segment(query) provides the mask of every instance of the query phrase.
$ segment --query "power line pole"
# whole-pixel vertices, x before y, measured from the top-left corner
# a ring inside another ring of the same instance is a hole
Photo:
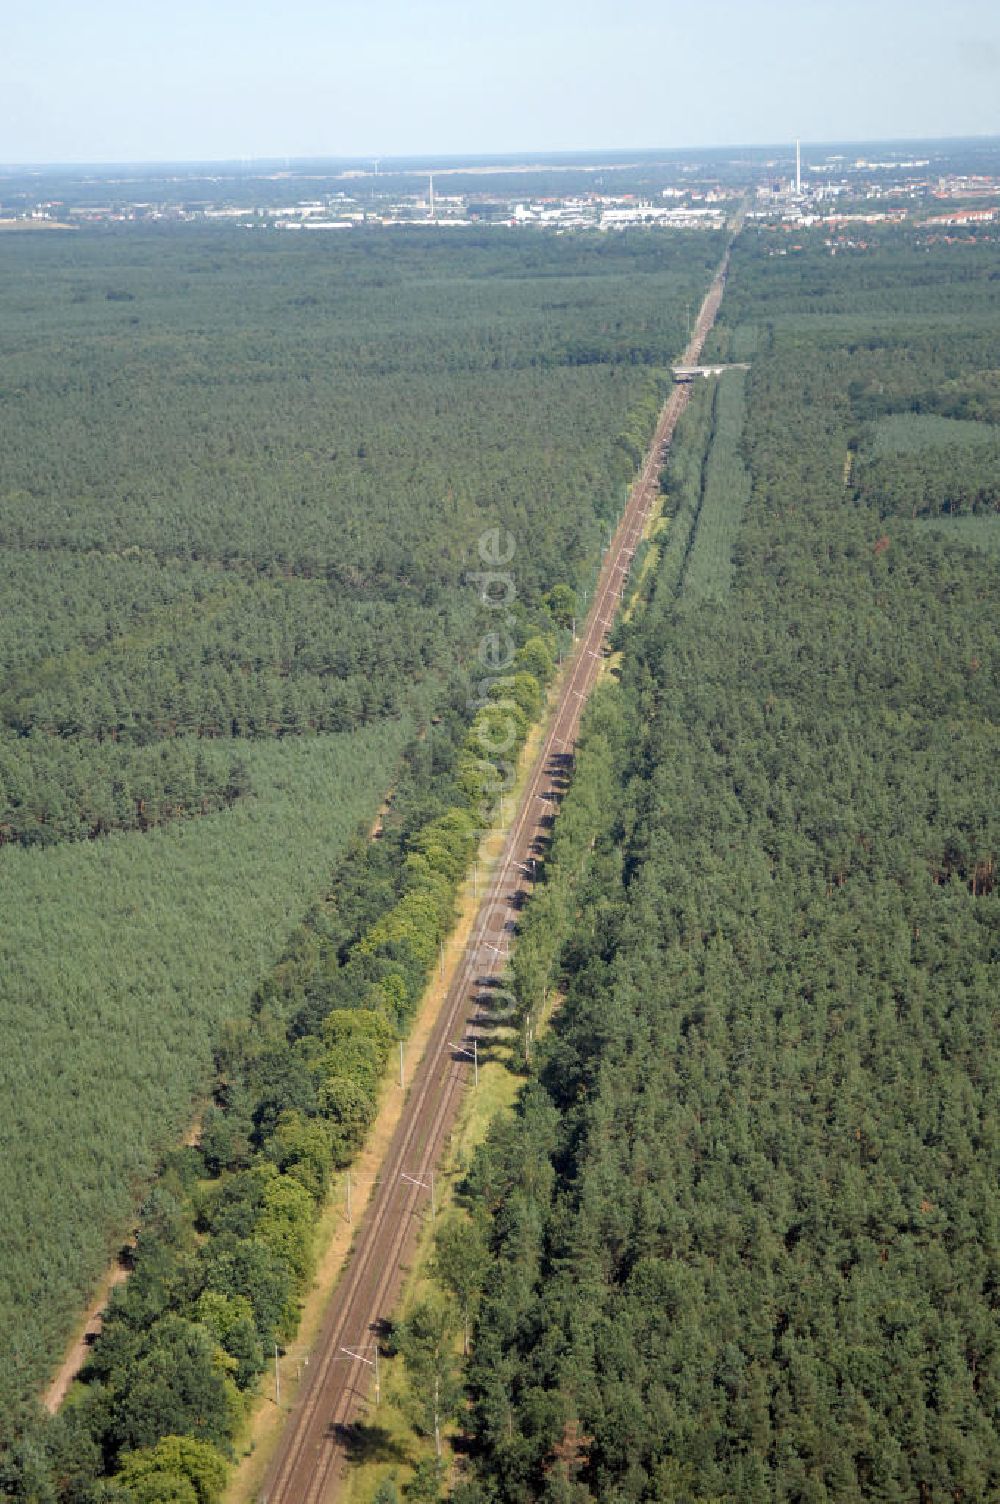
[[[448,1047],[458,1053],[466,1056],[472,1060],[474,1065],[474,1082],[477,1087],[479,1083],[478,1050],[478,1042],[476,1036],[472,1036],[472,1049],[465,1046],[448,1041]]]
[[[433,1168],[429,1173],[429,1181],[425,1181],[419,1177],[411,1175],[405,1172],[400,1172],[400,1178],[422,1189],[429,1190],[431,1203],[431,1213],[432,1221],[436,1216],[435,1177]]]
[[[380,1399],[379,1348],[377,1338],[374,1345],[374,1359],[367,1358],[363,1352],[343,1346],[338,1350],[349,1358],[374,1368],[374,1377],[375,1405],[379,1405]]]

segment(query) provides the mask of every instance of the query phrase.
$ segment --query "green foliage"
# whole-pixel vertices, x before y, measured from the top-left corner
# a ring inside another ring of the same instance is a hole
[[[454,884],[464,875],[473,851],[477,832],[476,823],[469,812],[460,808],[453,808],[416,832],[410,844],[411,858],[419,858],[426,865],[425,869],[439,874]],[[411,869],[417,874],[421,869],[414,862]]]
[[[0,814],[0,845],[51,846],[68,839],[91,839],[114,830],[147,831],[184,816],[203,816],[228,807],[254,791],[247,762],[222,747],[183,739],[148,748],[83,747],[35,728],[10,739],[0,738],[0,785],[8,802]]]
[[[997,1068],[994,1035],[1000,822],[993,786],[1000,740],[998,561],[897,516],[889,531],[844,488],[843,458],[866,424],[851,389],[868,359],[853,341],[875,299],[894,336],[873,353],[888,384],[929,387],[935,371],[918,320],[925,305],[949,310],[952,370],[982,359],[978,331],[985,266],[948,247],[924,252],[920,307],[906,240],[884,244],[862,273],[833,265],[818,239],[798,259],[767,260],[751,235],[734,260],[732,318],[773,325],[755,358],[742,443],[754,486],[735,545],[733,585],[723,601],[684,602],[666,553],[649,603],[628,629],[615,714],[605,717],[613,818],[590,817],[596,844],[558,961],[568,990],[514,1120],[495,1125],[468,1178],[495,1260],[479,1308],[469,1379],[474,1470],[489,1499],[829,1501],[990,1498],[1000,1493],[1000,1454],[993,1419],[998,1348],[993,1318]],[[545,956],[532,961],[532,986],[551,973]],[[556,827],[574,812],[574,782]],[[683,442],[700,440],[695,412]]]
[[[977,422],[927,414],[900,413],[878,419],[871,453],[877,458],[918,453],[929,448],[947,447],[995,448],[1000,438],[1000,430]]]
[[[246,1299],[250,1304],[258,1336],[266,1343],[287,1330],[290,1320],[294,1320],[291,1271],[281,1257],[260,1239],[253,1237],[240,1238],[231,1234],[223,1234],[210,1240],[203,1253],[201,1261],[205,1290],[222,1294],[231,1300]]]
[[[587,732],[577,750],[572,773],[573,799],[561,809],[549,852],[539,871],[541,880],[519,925],[519,937],[511,961],[513,988],[520,1012],[522,1055],[530,1059],[532,1035],[549,989],[560,981],[560,960],[574,920],[582,904],[594,918],[597,911],[590,906],[597,897],[586,883],[597,832],[606,833],[613,816],[616,791],[612,774],[612,743],[622,734],[616,705],[601,687],[591,701]]]
[[[434,1438],[437,1459],[441,1457],[441,1431],[455,1416],[462,1393],[453,1348],[456,1331],[454,1312],[449,1303],[439,1295],[417,1302],[395,1330],[396,1347],[403,1358],[409,1380],[409,1394],[415,1423],[423,1433]]]
[[[679,585],[692,544],[702,501],[704,459],[711,437],[711,426],[717,390],[706,382],[699,382],[692,388],[687,405],[681,415],[661,478],[661,487],[664,493],[663,508],[668,524],[657,571],[661,579],[673,581],[674,589]]]
[[[322,1038],[329,1051],[322,1058],[321,1068],[324,1073],[349,1076],[374,1097],[380,1084],[395,1036],[395,1029],[383,1014],[363,1008],[330,1010],[323,1022]]]
[[[747,362],[757,353],[760,346],[761,330],[754,324],[741,324],[732,329],[730,351],[730,359],[734,362]]]
[[[258,1236],[289,1269],[298,1288],[303,1289],[311,1272],[313,1252],[313,1219],[314,1203],[307,1190],[293,1177],[276,1173],[264,1194],[262,1213],[257,1223]]]
[[[328,1186],[332,1152],[332,1136],[326,1123],[308,1117],[300,1111],[292,1109],[280,1115],[265,1146],[265,1153],[280,1169],[302,1185],[317,1203],[322,1200]]]
[[[470,1326],[484,1285],[489,1262],[488,1246],[481,1223],[456,1211],[444,1219],[436,1228],[434,1242],[434,1273],[439,1284],[455,1301],[463,1321],[463,1347],[468,1352]]]
[[[921,403],[922,410],[937,413],[954,419],[995,424],[1000,423],[1000,368],[970,371],[942,383],[924,394]]]
[[[389,1479],[384,1479],[379,1484],[373,1496],[372,1504],[400,1504],[400,1497],[396,1484]]]
[[[515,669],[532,675],[540,685],[545,685],[551,680],[555,667],[549,642],[541,636],[533,636],[528,639],[516,653],[514,661]]]
[[[412,1476],[405,1487],[404,1493],[405,1499],[413,1504],[440,1504],[444,1497],[445,1473],[443,1461],[436,1458],[421,1458],[415,1467]]]
[[[224,1352],[236,1362],[233,1374],[239,1389],[247,1389],[258,1374],[264,1369],[266,1357],[250,1300],[244,1295],[225,1295],[218,1291],[205,1288],[195,1304],[194,1311],[197,1321],[209,1330]]]
[[[740,457],[739,448],[745,412],[745,376],[739,372],[728,372],[718,380],[713,411],[713,427],[703,473],[701,496],[683,574],[683,596],[686,604],[721,600],[728,591],[732,573],[733,550],[750,491],[750,477]]]
[[[570,586],[564,583],[559,583],[545,596],[544,602],[554,622],[564,628],[569,628],[579,609],[576,593]],[[634,456],[634,461],[637,465],[641,457],[641,452]]]
[[[137,1481],[138,1497],[142,1498],[145,1504],[197,1504],[197,1493],[191,1481],[182,1474],[169,1469],[162,1469],[139,1476]],[[130,1497],[136,1497],[135,1490]]]
[[[182,1500],[186,1498],[185,1487],[196,1504],[217,1504],[226,1482],[227,1466],[225,1458],[209,1444],[188,1437],[166,1436],[151,1449],[124,1454],[119,1475],[122,1485],[130,1490],[137,1500],[160,1498]],[[166,1492],[167,1479],[177,1492]]]
[[[882,516],[900,513],[912,516],[995,514],[1000,508],[1000,427],[928,414],[904,413],[878,419],[870,452],[861,452],[853,474],[858,497],[876,506]]]
[[[255,986],[277,959],[290,927],[316,893],[360,820],[370,816],[399,756],[406,727],[395,724],[350,735],[250,748],[257,794],[228,811],[139,836],[123,835],[46,850],[5,849],[0,860],[0,966],[7,1032],[0,1070],[10,1148],[0,1167],[0,1198],[4,1211],[0,1240],[0,1404],[37,1389],[59,1355],[81,1305],[130,1224],[139,1186],[190,1123],[193,1098],[210,1076],[214,1041],[223,1019],[234,1010],[246,1011]]]
[[[927,518],[923,520],[926,526],[939,534],[950,542],[994,552],[1000,551],[1000,517],[993,515],[958,516]]]
[[[414,1008],[452,915],[456,883],[537,711],[552,655],[544,596],[560,582],[571,589],[593,566],[634,446],[645,442],[679,335],[678,299],[700,285],[715,248],[709,237],[551,240],[488,236],[295,245],[192,231],[190,236],[73,236],[73,247],[0,245],[8,345],[1,410],[0,891],[6,922],[0,948],[10,1043],[0,1075],[14,1150],[3,1162],[0,1405],[12,1415],[39,1386],[104,1258],[124,1234],[143,1185],[215,1073],[202,1150],[168,1164],[142,1215],[134,1274],[118,1292],[73,1402],[79,1477],[64,1468],[48,1491],[82,1499],[124,1451],[149,1452],[166,1432],[226,1446],[270,1346],[291,1334],[310,1267],[312,1218],[333,1166],[348,1163],[371,1119],[387,1051]],[[484,616],[467,578],[485,519],[517,540],[513,675],[505,687],[466,683]],[[374,841],[356,833],[395,776],[394,798]],[[152,1489],[183,1499],[191,1481],[166,1463]],[[44,1447],[19,1466],[41,1478],[50,1461]]]
[[[508,698],[518,707],[529,722],[536,720],[540,713],[543,701],[540,684],[537,678],[530,673],[523,670],[514,674],[508,681],[504,680],[497,684],[491,692],[492,697],[500,704],[506,703]]]
[[[110,1432],[117,1447],[127,1451],[152,1448],[165,1436],[186,1436],[218,1446],[225,1446],[240,1412],[237,1393],[210,1333],[203,1327],[169,1315],[157,1324],[148,1343],[141,1346],[134,1360],[116,1369],[112,1375],[117,1401],[117,1415]]]

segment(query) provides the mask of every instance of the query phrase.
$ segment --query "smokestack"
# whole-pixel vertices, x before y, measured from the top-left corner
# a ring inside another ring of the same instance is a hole
[[[800,141],[796,139],[796,194],[801,195],[801,158]]]
[[[433,174],[429,174],[429,217],[434,220],[435,214],[435,209],[434,186]]]

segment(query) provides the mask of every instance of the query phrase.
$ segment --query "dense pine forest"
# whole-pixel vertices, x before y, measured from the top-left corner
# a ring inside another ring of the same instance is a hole
[[[555,238],[484,234],[265,241],[195,229],[3,239],[4,362],[0,388],[0,886],[6,1147],[0,1177],[0,1488],[20,1499],[138,1501],[154,1494],[99,1481],[169,1435],[191,1436],[222,1469],[267,1354],[293,1327],[311,1268],[312,1228],[332,1167],[347,1163],[369,1124],[387,1047],[406,1026],[453,911],[453,894],[489,802],[473,734],[490,709],[471,694],[483,621],[470,571],[483,528],[508,529],[516,541],[517,598],[511,608],[522,738],[568,630],[558,602],[589,581],[670,379],[664,368],[684,342],[685,305],[700,295],[721,248],[713,235]],[[41,1426],[31,1412],[87,1294],[145,1198],[133,1275],[64,1417]],[[199,1148],[173,1150],[202,1101]],[[393,797],[376,842],[368,828],[389,787]]]
[[[752,372],[695,392],[664,476],[666,526],[652,590],[621,634],[622,676],[593,706],[562,819],[585,819],[596,844],[553,855],[546,883],[528,908],[513,972],[525,1011],[556,986],[562,999],[512,1122],[498,1121],[467,1180],[468,1210],[488,1251],[476,1267],[474,1348],[467,1366],[469,1466],[452,1496],[466,1504],[662,1501],[669,1504],[983,1501],[1000,1497],[996,1254],[998,910],[998,562],[995,475],[1000,293],[995,244],[888,232],[864,252],[832,258],[821,234],[748,231],[738,241],[715,349],[752,360]],[[975,513],[976,535],[945,525]]]
[[[696,288],[715,248],[707,243],[520,245],[489,235],[443,246],[413,235],[402,249],[373,238],[327,250],[192,233],[180,238],[158,235],[5,242],[5,356],[0,411],[3,582],[0,701],[4,777],[0,840],[30,845],[158,824],[239,795],[229,763],[195,759],[163,744],[344,730],[400,713],[402,688],[454,662],[470,598],[454,588],[481,519],[512,527],[522,544],[520,593],[530,599],[591,563],[602,518],[617,509],[659,391],[655,375],[682,340],[682,298]],[[113,743],[103,779],[90,751]]]
[[[261,1372],[293,1328],[313,1270],[315,1211],[371,1124],[382,1070],[416,1006],[492,793],[475,754],[475,729],[494,709],[473,699],[477,594],[463,582],[483,526],[507,527],[517,540],[513,693],[523,740],[567,637],[566,587],[585,587],[665,388],[663,365],[683,342],[684,300],[702,288],[721,248],[711,236],[367,238],[334,245],[249,242],[199,231],[9,244],[0,415],[0,542],[6,566],[0,638],[0,952],[5,1020],[0,1492],[28,1504],[205,1504],[217,1498]],[[394,1334],[404,1361],[440,1382],[461,1460],[450,1481],[426,1467],[407,1496],[469,1504],[971,1503],[1000,1497],[996,1061],[1000,524],[997,240],[894,227],[834,256],[821,230],[741,234],[710,354],[752,367],[695,387],[663,474],[663,505],[635,607],[616,629],[614,667],[594,698],[545,866],[511,958],[526,1081],[515,1116],[498,1119],[466,1175],[463,1210],[439,1229],[434,1265],[441,1291]],[[61,1415],[43,1424],[32,1405],[83,1294],[143,1196],[133,1270]],[[174,1148],[201,1094],[199,1142]],[[368,827],[389,784],[377,840]]]

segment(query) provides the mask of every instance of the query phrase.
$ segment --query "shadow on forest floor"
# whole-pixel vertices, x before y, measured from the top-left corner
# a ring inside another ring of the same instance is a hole
[[[412,1461],[407,1448],[384,1427],[372,1424],[354,1423],[349,1425],[338,1425],[332,1428],[337,1439],[344,1448],[349,1464],[378,1463],[408,1463]]]

